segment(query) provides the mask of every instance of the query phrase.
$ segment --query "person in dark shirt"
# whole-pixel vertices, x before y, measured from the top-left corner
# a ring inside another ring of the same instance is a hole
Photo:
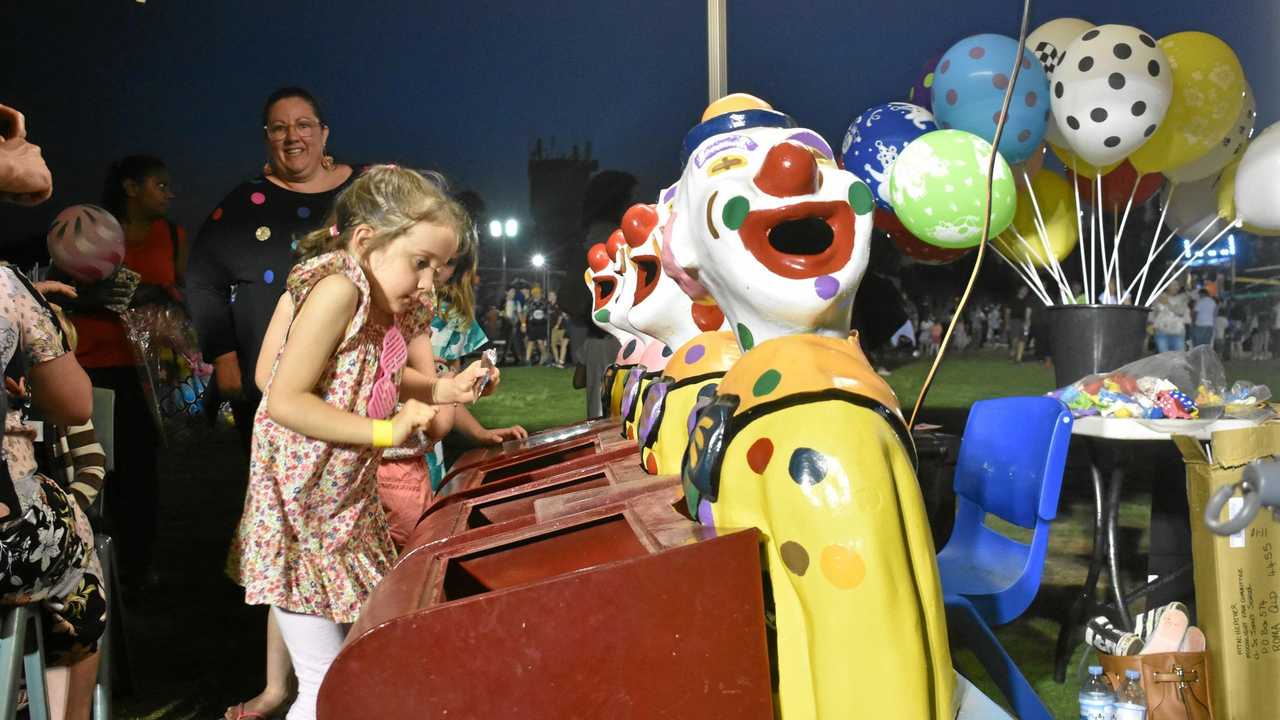
[[[252,418],[261,397],[253,383],[241,380],[253,377],[261,342],[294,261],[297,240],[318,226],[331,210],[336,196],[359,174],[351,165],[336,163],[325,151],[330,132],[318,101],[303,88],[289,87],[272,92],[263,107],[262,120],[267,159],[261,174],[233,188],[209,215],[194,241],[188,266],[187,304],[201,342],[202,354],[214,363],[216,386],[222,398],[232,401],[238,429],[247,452],[252,434]]]
[[[1007,312],[1006,326],[1008,330],[1010,353],[1010,359],[1016,363],[1021,363],[1026,346],[1028,333],[1030,326],[1032,307],[1028,297],[1029,291],[1026,286],[1020,286],[1017,291],[1015,297],[1010,303]]]

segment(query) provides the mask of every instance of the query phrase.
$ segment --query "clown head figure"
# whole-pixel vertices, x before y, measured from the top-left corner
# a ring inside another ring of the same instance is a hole
[[[625,313],[618,310],[621,305],[621,296],[625,294],[623,278],[616,272],[614,259],[624,241],[620,231],[614,233],[607,244],[596,243],[588,252],[588,268],[585,278],[593,293],[593,304],[591,318],[596,325],[619,341],[621,349],[615,361],[620,365],[635,365],[639,360],[648,339],[639,339],[626,322]]]
[[[656,205],[638,204],[631,207],[624,215],[621,228],[627,245],[627,258],[635,279],[634,301],[627,318],[641,332],[652,336],[672,350],[678,348],[698,334],[721,329],[725,316],[709,298],[696,304],[674,280],[663,271],[661,262],[663,230],[671,215],[671,203]]]
[[[848,335],[853,299],[869,259],[874,201],[870,189],[853,174],[836,168],[830,146],[813,131],[791,127],[752,127],[709,136],[692,149],[663,238],[663,267],[695,298],[713,297],[720,305],[744,352],[772,337],[804,333],[841,337]]]

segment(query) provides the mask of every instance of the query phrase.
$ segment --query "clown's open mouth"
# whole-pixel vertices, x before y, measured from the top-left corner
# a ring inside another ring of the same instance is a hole
[[[774,209],[750,211],[738,231],[745,247],[762,264],[773,273],[789,279],[806,279],[835,273],[850,261],[853,248],[854,215],[848,203],[836,201],[806,202]]]
[[[660,261],[656,256],[648,255],[634,256],[631,259],[637,270],[638,280],[638,285],[636,289],[633,304],[638,305],[650,295],[658,283],[660,270]]]
[[[617,287],[617,281],[612,278],[593,278],[595,294],[594,305],[594,309],[598,310],[602,308],[609,302]]]

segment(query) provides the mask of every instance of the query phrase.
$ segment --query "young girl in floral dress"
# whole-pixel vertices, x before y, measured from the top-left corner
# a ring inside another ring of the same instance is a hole
[[[309,235],[299,244],[304,260],[291,271],[287,285],[294,309],[288,332],[256,416],[248,495],[236,538],[237,573],[249,604],[268,604],[285,641],[298,678],[298,696],[289,713],[289,720],[314,719],[316,698],[322,679],[368,595],[392,565],[395,553],[377,493],[376,474],[382,448],[395,446],[427,427],[436,411],[426,403],[471,402],[486,370],[476,362],[452,380],[434,380],[405,366],[407,345],[399,324],[432,292],[436,272],[450,259],[469,223],[463,210],[446,195],[439,183],[397,166],[373,166],[338,197],[326,228]]]

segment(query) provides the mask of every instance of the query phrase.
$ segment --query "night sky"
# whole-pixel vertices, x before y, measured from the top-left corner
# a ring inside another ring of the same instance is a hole
[[[178,190],[173,216],[194,232],[227,189],[258,172],[264,160],[260,115],[264,95],[280,85],[303,84],[322,100],[331,129],[330,150],[343,161],[392,161],[444,171],[458,187],[478,190],[494,214],[528,218],[527,157],[535,138],[553,139],[559,153],[589,141],[602,169],[623,169],[639,177],[638,198],[647,199],[679,175],[679,142],[706,105],[706,14],[703,0],[508,2],[229,0],[198,2],[188,0],[17,0],[0,31],[0,100],[27,113],[31,139],[43,146],[55,179],[55,197],[37,210],[0,209],[0,232],[10,253],[16,240],[40,232],[60,208],[79,202],[97,202],[107,163],[135,151],[155,154],[168,161]],[[1020,2],[981,0],[888,2],[729,0],[729,90],[757,93],[838,145],[846,123],[864,107],[904,97],[923,61],[965,36],[986,31],[1016,36]],[[1156,36],[1194,28],[1216,34],[1234,47],[1259,100],[1259,130],[1280,118],[1280,4],[1270,0],[1119,2],[1112,0],[1042,0],[1034,3],[1031,26],[1065,15],[1136,25]]]

